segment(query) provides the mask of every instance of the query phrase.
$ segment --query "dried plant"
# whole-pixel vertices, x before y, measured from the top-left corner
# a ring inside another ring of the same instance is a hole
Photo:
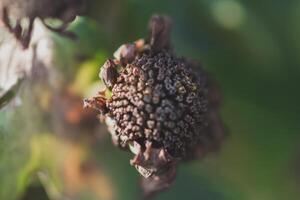
[[[41,19],[45,26],[51,30],[65,36],[74,37],[74,34],[66,30],[68,24],[75,19],[75,17],[83,12],[85,7],[85,0],[0,0],[0,10],[1,18],[4,24],[8,29],[20,42],[24,48],[27,48],[30,42],[35,19],[37,18]],[[58,27],[53,27],[47,24],[45,20],[49,18],[58,19],[63,23]]]
[[[202,156],[208,152],[216,149],[224,136],[224,130],[218,113],[219,93],[205,71],[196,63],[184,58],[178,58],[173,52],[170,42],[170,19],[164,16],[154,15],[149,22],[150,36],[146,41],[142,39],[130,44],[124,44],[114,54],[115,60],[109,59],[102,68],[99,75],[108,88],[104,91],[100,91],[98,96],[85,100],[85,106],[97,109],[101,114],[100,118],[107,123],[114,144],[124,149],[130,150],[135,156],[130,162],[143,177],[142,184],[146,198],[158,191],[169,187],[175,178],[177,165],[183,161]]]

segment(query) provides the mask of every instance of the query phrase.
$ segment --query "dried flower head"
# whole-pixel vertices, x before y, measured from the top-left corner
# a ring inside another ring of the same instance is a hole
[[[154,192],[168,187],[175,177],[177,164],[184,160],[192,159],[197,156],[202,156],[218,147],[224,135],[224,130],[218,114],[219,104],[219,92],[206,73],[198,64],[183,58],[177,57],[172,51],[170,43],[170,18],[156,15],[149,22],[150,36],[147,40],[139,40],[132,44],[126,44],[121,46],[114,55],[115,59],[106,61],[100,75],[112,95],[106,98],[103,93],[88,101],[105,116],[114,144],[124,149],[129,149],[135,156],[130,163],[146,178],[141,182],[146,195],[150,195]],[[97,103],[96,98],[105,99],[105,103]]]
[[[30,42],[33,25],[35,19],[37,18],[41,19],[45,26],[51,30],[66,36],[73,37],[75,35],[65,30],[68,24],[68,23],[74,20],[76,16],[82,13],[84,9],[86,0],[0,0],[0,9],[1,19],[10,32],[12,32],[15,36],[21,43],[24,48],[27,48]],[[44,20],[49,18],[60,19],[62,23],[60,27],[53,27],[47,24]],[[28,25],[22,25],[22,20],[28,20]]]

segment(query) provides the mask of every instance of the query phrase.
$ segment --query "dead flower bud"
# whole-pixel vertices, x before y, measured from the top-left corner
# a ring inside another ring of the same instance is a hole
[[[108,60],[101,71],[100,75],[111,92],[110,98],[104,99],[99,102],[94,100],[88,103],[100,111],[105,108],[106,121],[114,144],[122,149],[129,150],[135,155],[130,162],[143,177],[142,186],[146,196],[150,196],[157,191],[168,188],[175,179],[177,165],[186,161],[195,159],[197,155],[204,156],[208,153],[217,149],[225,135],[221,119],[219,115],[218,90],[214,90],[209,76],[200,64],[190,62],[187,58],[177,57],[171,49],[170,38],[170,21],[169,17],[154,15],[149,22],[150,34],[148,40],[139,40],[132,44],[124,44],[116,51],[114,61]],[[117,72],[115,63],[122,65],[121,71]]]

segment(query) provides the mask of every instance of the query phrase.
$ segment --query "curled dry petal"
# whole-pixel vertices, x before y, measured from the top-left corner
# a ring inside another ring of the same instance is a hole
[[[171,164],[175,162],[175,160],[162,148],[156,148],[152,147],[152,143],[148,141],[145,143],[146,149],[143,151],[140,145],[136,142],[134,142],[130,149],[135,155],[135,157],[130,161],[131,165],[134,165],[141,175],[142,175],[146,178],[148,178],[154,175],[162,174]]]
[[[165,16],[155,15],[151,18],[149,25],[150,37],[149,42],[152,49],[152,50],[157,51],[164,49],[169,49],[170,47],[170,38],[171,24],[171,19]]]
[[[143,197],[146,199],[151,198],[154,194],[158,192],[169,188],[175,180],[176,176],[176,165],[174,164],[170,166],[169,167],[164,173],[159,175],[160,176],[155,175],[148,178],[142,178],[141,182],[141,186],[143,190]]]
[[[99,75],[100,77],[103,81],[106,86],[110,89],[114,86],[118,77],[117,67],[116,66],[114,62],[110,59],[109,59],[104,63],[103,67],[102,67]]]
[[[106,106],[106,98],[100,95],[99,96],[93,97],[89,99],[85,99],[84,102],[84,108],[93,108],[97,110],[102,114],[106,114],[108,111],[107,107]]]
[[[137,53],[137,49],[135,44],[123,44],[125,45],[121,45],[118,50],[114,53],[114,57],[119,61],[122,66],[126,66],[126,65],[131,63],[135,58]]]

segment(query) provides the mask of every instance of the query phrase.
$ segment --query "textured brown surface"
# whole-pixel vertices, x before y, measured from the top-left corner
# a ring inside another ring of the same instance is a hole
[[[168,152],[174,156],[183,156],[200,141],[204,130],[207,125],[206,119],[207,107],[207,94],[206,77],[202,74],[192,72],[191,68],[183,59],[179,59],[167,52],[163,51],[156,54],[143,54],[131,64],[126,67],[120,74],[117,81],[112,90],[113,94],[107,105],[110,111],[110,116],[117,121],[117,133],[121,145],[126,145],[131,141],[135,140],[142,141],[151,141],[155,147],[161,148],[162,147],[166,148]]]

